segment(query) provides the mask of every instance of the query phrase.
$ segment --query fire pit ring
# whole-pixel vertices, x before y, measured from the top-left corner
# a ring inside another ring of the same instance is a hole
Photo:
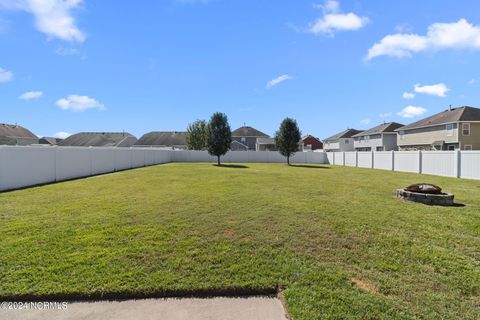
[[[450,206],[454,205],[454,195],[450,193],[443,193],[441,188],[437,186],[424,183],[419,184],[415,184],[403,189],[397,189],[397,198],[405,200],[410,201],[421,203],[429,205]]]

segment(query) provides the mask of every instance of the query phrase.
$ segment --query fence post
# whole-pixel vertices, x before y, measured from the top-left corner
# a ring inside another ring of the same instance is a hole
[[[57,167],[57,156],[58,146],[54,145],[56,146],[53,146],[54,150],[54,166],[55,178],[55,182],[57,182],[58,181],[57,176],[58,175],[57,170],[58,172]]]
[[[423,169],[422,167],[423,165],[422,160],[423,162],[422,156],[423,158],[422,152],[420,149],[418,152],[418,173],[421,174],[422,174]]]
[[[356,151],[356,155],[355,166],[358,167],[358,151]]]
[[[345,160],[345,156],[346,152],[343,152],[343,166],[345,166],[346,161]]]
[[[93,174],[93,147],[91,146],[89,147],[90,163],[90,176],[94,175]]]
[[[455,152],[455,158],[454,163],[455,167],[454,170],[454,174],[456,178],[460,178],[461,176],[461,152],[458,148]]]
[[[372,153],[371,156],[372,157],[371,160],[371,166],[373,170],[375,167],[374,163],[375,159],[375,154],[373,150],[370,152]]]
[[[393,171],[395,171],[395,152],[393,149],[391,152],[392,164],[391,162],[392,170]]]
[[[332,165],[335,165],[335,152],[332,152],[333,158],[332,159],[332,163],[333,161]]]

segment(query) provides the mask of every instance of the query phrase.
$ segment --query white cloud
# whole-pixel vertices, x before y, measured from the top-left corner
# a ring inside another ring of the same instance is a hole
[[[28,91],[30,92],[26,92],[19,96],[19,99],[24,100],[29,100],[39,98],[43,96],[43,92],[41,91]]]
[[[416,94],[408,92],[404,92],[402,96],[405,99],[412,99],[416,96],[414,95]]]
[[[66,132],[61,132],[63,131],[59,132],[58,132],[53,135],[53,137],[63,139],[65,139],[72,135],[73,134]]]
[[[289,74],[285,74],[271,80],[267,83],[266,88],[269,89],[285,81],[293,79],[294,78],[288,75]]]
[[[478,80],[473,78],[472,79],[468,81],[468,84],[472,85],[478,83]]]
[[[74,42],[83,42],[87,36],[77,27],[76,22],[71,12],[82,5],[83,0],[0,0],[0,6],[13,10],[22,10],[31,13],[35,19],[35,25],[38,30],[51,38],[57,38],[65,41]]]
[[[313,7],[318,8],[322,8],[324,12],[324,16],[319,18],[313,23],[309,26],[309,32],[316,34],[321,34],[319,33],[327,34],[332,36],[335,31],[353,30],[357,30],[365,26],[370,20],[366,17],[361,17],[356,14],[351,12],[347,13],[340,13],[339,10],[340,5],[338,1],[332,0],[328,0],[322,5],[317,5]]]
[[[426,112],[427,112],[427,109],[417,106],[410,106],[412,105],[405,107],[403,110],[397,113],[400,117],[405,118],[411,118],[422,115]]]
[[[73,95],[69,95],[68,97],[57,100],[56,105],[63,110],[70,110],[76,112],[81,112],[89,109],[93,109],[104,110],[105,108],[103,104],[96,100],[87,96]]]
[[[461,19],[456,22],[450,23],[435,23],[429,26],[426,35],[400,33],[388,35],[378,42],[373,45],[369,50],[366,59],[369,60],[379,56],[388,56],[400,58],[411,57],[413,53],[429,50],[454,49],[480,49],[480,26],[476,26],[470,23],[465,19]]]
[[[371,120],[369,119],[364,119],[359,122],[362,124],[367,125],[371,123]]]
[[[422,86],[418,84],[415,84],[414,89],[415,93],[420,93],[441,97],[446,97],[446,93],[451,90],[443,83],[439,83],[439,84],[430,85],[426,85]]]
[[[392,112],[385,112],[387,113],[382,113],[378,116],[381,118],[387,118],[391,116],[392,116]]]
[[[4,69],[0,67],[0,83],[5,82],[9,82],[13,77],[13,73],[10,71]]]

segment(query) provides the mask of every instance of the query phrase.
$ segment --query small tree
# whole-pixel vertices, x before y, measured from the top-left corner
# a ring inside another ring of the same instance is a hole
[[[204,120],[198,120],[193,123],[188,125],[187,129],[186,142],[188,149],[193,150],[205,150],[207,147],[207,136],[208,132],[207,127],[207,122]]]
[[[275,138],[275,145],[278,150],[283,156],[287,157],[287,162],[290,166],[290,158],[299,148],[299,142],[301,139],[301,133],[297,124],[296,120],[286,117],[282,122],[279,129],[276,133]]]
[[[210,155],[217,156],[217,164],[220,165],[220,156],[225,155],[228,151],[230,149],[230,145],[232,141],[231,130],[229,125],[227,116],[223,113],[218,112],[213,114],[209,122],[207,129],[207,149]]]

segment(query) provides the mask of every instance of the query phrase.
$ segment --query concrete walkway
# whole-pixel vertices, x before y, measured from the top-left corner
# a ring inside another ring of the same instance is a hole
[[[139,319],[146,320],[287,320],[284,309],[279,299],[263,297],[237,298],[220,298],[215,298],[155,299],[116,301],[88,302],[69,302],[64,310],[0,310],[0,319],[7,320],[64,320],[68,319],[77,320],[135,320]]]

